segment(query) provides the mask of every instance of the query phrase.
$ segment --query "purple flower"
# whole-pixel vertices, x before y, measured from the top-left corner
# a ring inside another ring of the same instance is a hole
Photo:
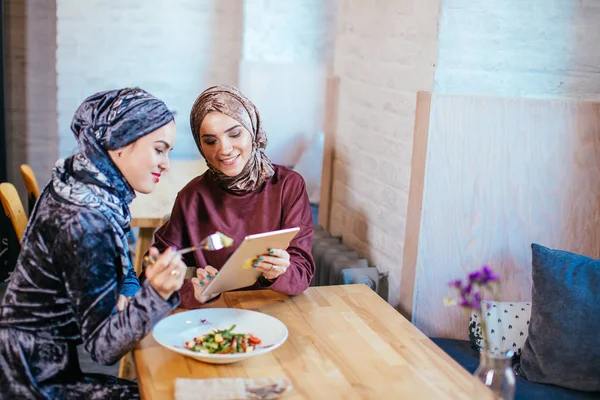
[[[474,299],[468,299],[464,298],[457,304],[462,307],[469,308],[477,310],[481,310],[481,306],[479,301],[475,301]]]
[[[462,298],[464,299],[461,299],[459,303],[458,302],[459,306],[464,307],[470,307],[471,305],[470,301],[467,301],[469,300]]]
[[[488,266],[484,265],[480,270],[474,271],[468,274],[468,280],[464,283],[459,279],[449,282],[449,286],[458,290],[459,296],[458,305],[462,307],[474,309],[481,312],[481,302],[483,299],[483,291],[490,288],[490,284],[499,280],[500,276],[496,273]]]
[[[449,282],[449,286],[457,290],[459,294],[458,299],[445,298],[443,302],[447,305],[457,304],[461,307],[471,309],[477,312],[481,315],[484,290],[490,290],[493,295],[495,292],[496,284],[501,277],[485,264],[480,270],[474,271],[468,274],[468,278],[464,284],[461,280],[454,280]],[[485,345],[484,347],[489,348],[485,327],[485,318],[481,319],[482,327],[482,334]],[[487,308],[491,308],[491,302],[486,301]]]
[[[450,287],[459,288],[462,286],[462,281],[459,279],[449,282],[449,285]]]
[[[482,272],[480,271],[474,271],[468,275],[468,280],[471,282],[479,282],[482,276]]]
[[[483,266],[482,270],[481,271],[483,276],[482,279],[482,284],[483,284],[496,281],[500,279],[500,276],[496,273],[488,266]]]
[[[464,296],[471,294],[473,288],[473,284],[470,282],[465,286],[463,287],[461,291],[461,295],[465,295]]]

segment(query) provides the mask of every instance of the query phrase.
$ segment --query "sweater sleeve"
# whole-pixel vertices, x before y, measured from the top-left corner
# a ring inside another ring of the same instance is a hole
[[[263,287],[288,295],[297,295],[303,292],[308,288],[316,269],[312,254],[312,244],[314,233],[314,229],[309,201],[304,182],[301,176],[297,175],[295,180],[288,182],[285,188],[285,194],[282,206],[282,216],[281,229],[299,227],[300,231],[291,242],[287,250],[290,255],[290,266],[285,274],[281,275],[267,286],[264,280],[259,281]]]

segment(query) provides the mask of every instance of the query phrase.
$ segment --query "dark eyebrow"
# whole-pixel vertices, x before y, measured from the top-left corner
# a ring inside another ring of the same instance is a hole
[[[241,126],[242,125],[238,124],[231,127],[224,131],[224,133],[227,133]],[[201,137],[213,137],[217,136],[215,134],[206,133],[201,135],[203,136]]]
[[[225,129],[225,133],[227,133],[236,128],[241,127],[241,126],[242,125],[239,124],[235,125],[226,130]]]
[[[171,148],[169,143],[163,140],[157,140],[159,141],[155,141],[155,143],[160,143],[164,144],[167,148],[168,149],[170,149]]]

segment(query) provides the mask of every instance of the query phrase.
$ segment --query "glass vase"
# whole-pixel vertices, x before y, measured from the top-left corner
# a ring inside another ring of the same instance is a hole
[[[512,366],[512,352],[499,355],[487,350],[482,350],[480,354],[480,363],[473,375],[476,377],[494,393],[494,399],[501,400],[514,400],[515,394],[516,378]]]

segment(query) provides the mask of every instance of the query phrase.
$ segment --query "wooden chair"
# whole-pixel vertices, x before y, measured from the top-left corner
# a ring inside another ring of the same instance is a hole
[[[11,221],[19,242],[20,242],[26,227],[28,219],[21,201],[15,187],[11,183],[5,182],[0,184],[0,199],[5,212],[8,217]]]
[[[24,181],[28,196],[28,207],[29,213],[31,213],[36,202],[39,197],[40,193],[40,189],[37,180],[33,171],[28,164],[22,164],[20,167],[20,171],[22,175]]]

